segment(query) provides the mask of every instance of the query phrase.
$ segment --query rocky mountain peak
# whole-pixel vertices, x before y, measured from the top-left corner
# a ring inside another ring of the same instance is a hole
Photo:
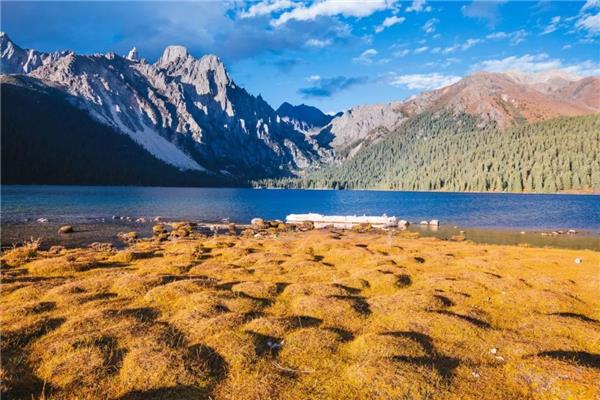
[[[170,64],[183,62],[191,57],[188,51],[185,47],[178,45],[171,45],[166,47],[162,55],[159,59],[156,64],[160,67],[165,67]]]
[[[333,117],[324,113],[319,109],[315,107],[303,104],[295,106],[287,102],[283,102],[277,110],[277,114],[285,121],[291,123],[297,130],[310,135],[316,133],[333,119]]]
[[[133,47],[128,53],[126,57],[126,59],[130,60],[131,61],[139,61],[139,56],[138,51],[136,47]]]
[[[19,52],[24,51],[14,43],[5,32],[0,32],[0,50],[2,58],[11,58],[15,52]]]

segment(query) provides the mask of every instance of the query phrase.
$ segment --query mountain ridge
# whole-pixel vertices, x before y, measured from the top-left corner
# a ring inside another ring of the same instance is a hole
[[[433,120],[442,116],[449,124],[460,123],[465,115],[479,128],[489,132],[564,116],[594,114],[600,112],[600,77],[582,77],[560,70],[531,73],[512,71],[504,73],[476,72],[449,86],[421,93],[406,100],[356,106],[331,117],[312,105],[283,103],[275,110],[260,95],[254,96],[235,83],[219,57],[210,53],[196,58],[182,45],[167,46],[156,62],[148,63],[133,47],[124,57],[113,53],[82,55],[69,51],[46,53],[18,47],[5,33],[0,33],[1,72],[35,80],[36,84],[61,91],[72,105],[85,112],[93,119],[126,136],[157,160],[183,172],[188,171],[219,177],[226,181],[244,181],[301,176],[350,160],[373,145],[405,131],[404,126],[413,126],[419,129],[413,140],[421,140],[429,135],[428,127],[412,123],[425,115]],[[34,134],[30,125],[22,135]],[[14,91],[26,89],[17,86]]]
[[[128,135],[157,158],[184,170],[209,170],[219,173],[246,178],[289,174],[296,170],[318,164],[327,154],[316,143],[280,118],[277,114],[260,96],[254,97],[234,83],[227,73],[221,60],[212,54],[196,59],[181,46],[168,46],[162,56],[153,65],[134,57],[126,58],[114,54],[78,55],[72,52],[65,52],[43,57],[32,70],[24,68],[28,59],[23,55],[31,51],[20,49],[4,34],[2,38],[2,71],[29,75],[49,84],[59,86],[74,99],[77,106],[89,112],[92,117]]]

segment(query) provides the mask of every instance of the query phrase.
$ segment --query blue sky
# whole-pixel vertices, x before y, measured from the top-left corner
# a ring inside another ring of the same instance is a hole
[[[233,79],[254,95],[260,94],[276,109],[282,101],[315,105],[327,112],[336,112],[358,104],[401,100],[420,92],[449,84],[477,70],[503,71],[516,69],[529,72],[560,68],[582,75],[600,75],[600,0],[574,2],[560,1],[465,1],[324,0],[318,1],[267,0],[251,2],[233,1],[163,2],[82,2],[1,2],[1,28],[21,47],[49,51],[69,49],[86,54],[113,51],[122,55],[135,45],[142,57],[153,63],[168,44],[184,45],[195,57],[212,52],[223,59]]]

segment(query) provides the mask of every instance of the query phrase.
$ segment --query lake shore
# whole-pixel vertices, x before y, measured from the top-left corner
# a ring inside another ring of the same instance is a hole
[[[68,224],[63,221],[50,221],[42,223],[33,220],[19,223],[2,223],[2,248],[9,248],[34,239],[41,239],[41,248],[46,249],[54,245],[61,245],[69,248],[86,247],[95,242],[108,242],[118,247],[123,247],[124,243],[117,237],[120,232],[136,232],[140,238],[147,238],[152,236],[152,226],[158,223],[170,224],[180,222],[180,220],[170,220],[155,222],[150,217],[141,223],[131,219],[104,220],[98,219],[92,221]],[[438,227],[425,226],[416,223],[409,226],[408,230],[426,237],[433,237],[445,240],[457,235],[464,236],[466,240],[484,244],[521,245],[540,247],[600,250],[600,232],[583,230],[573,234],[567,234],[568,229],[521,230],[511,229],[463,227],[456,225],[442,225]],[[193,221],[195,225],[195,230],[202,233],[214,233],[213,227],[217,226],[220,232],[227,232],[227,222],[219,221],[215,222]],[[74,232],[67,234],[58,233],[59,228],[67,224],[73,226]],[[238,231],[247,228],[250,224],[237,224]]]
[[[181,225],[189,233],[167,234],[157,230],[154,239],[135,240],[122,250],[107,247],[39,250],[35,243],[3,253],[1,310],[3,394],[15,399],[42,396],[59,399],[82,398],[142,399],[175,398],[251,398],[298,399],[421,398],[436,399],[593,398],[600,395],[600,304],[598,296],[600,252],[592,251],[475,244],[456,236],[452,241],[426,237],[410,231],[332,230],[291,231],[287,226],[248,230],[241,235],[203,235]]]

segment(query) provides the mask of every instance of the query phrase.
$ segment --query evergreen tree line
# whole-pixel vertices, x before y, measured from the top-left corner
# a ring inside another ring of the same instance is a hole
[[[297,188],[370,189],[521,192],[554,192],[570,190],[591,190],[600,191],[600,114],[577,117],[563,117],[538,123],[524,124],[501,130],[493,126],[478,128],[480,121],[469,115],[452,116],[448,114],[434,115],[428,113],[417,116],[381,141],[362,149],[353,158],[311,173],[304,177],[261,181],[262,185]]]

